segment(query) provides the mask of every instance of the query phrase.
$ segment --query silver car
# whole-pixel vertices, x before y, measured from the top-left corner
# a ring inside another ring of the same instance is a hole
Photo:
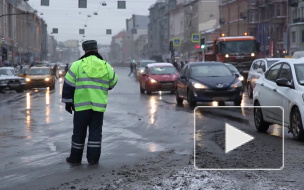
[[[258,59],[254,60],[249,71],[247,81],[247,91],[249,98],[252,98],[253,96],[253,89],[255,85],[255,83],[265,72],[271,65],[279,61],[281,61],[286,59],[288,58],[260,58],[262,59]]]
[[[147,65],[152,63],[156,63],[156,61],[152,60],[142,60],[138,62],[136,66],[136,79],[139,80],[141,72],[142,74],[144,70]]]

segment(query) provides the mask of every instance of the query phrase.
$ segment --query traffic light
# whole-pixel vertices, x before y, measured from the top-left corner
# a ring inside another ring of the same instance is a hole
[[[7,60],[7,49],[6,48],[2,48],[2,60]]]
[[[205,38],[201,38],[201,46],[200,44],[201,49],[204,49],[205,47]]]

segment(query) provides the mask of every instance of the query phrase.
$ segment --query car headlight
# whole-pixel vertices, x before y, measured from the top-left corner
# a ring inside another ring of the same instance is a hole
[[[154,79],[150,78],[150,82],[152,83],[156,83],[158,82]]]
[[[234,89],[235,88],[242,87],[242,82],[238,80],[237,82],[233,84]]]
[[[192,82],[193,87],[197,89],[207,89],[208,87],[200,83],[194,82]]]
[[[62,71],[59,71],[59,74],[62,74]]]
[[[45,81],[49,81],[51,79],[49,78],[45,78]]]
[[[29,78],[24,79],[28,82],[32,81],[29,79],[31,78]]]
[[[255,55],[255,53],[251,53],[251,57],[254,57]]]
[[[140,73],[143,73],[145,71],[142,69],[141,68]]]
[[[229,58],[229,54],[225,54],[225,58]]]
[[[238,77],[239,81],[243,81],[244,79],[244,77],[242,76],[240,76]]]

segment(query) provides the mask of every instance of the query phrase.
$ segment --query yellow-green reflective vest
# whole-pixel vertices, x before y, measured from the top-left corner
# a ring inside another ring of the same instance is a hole
[[[108,90],[111,90],[116,85],[118,78],[113,69],[106,61],[100,59],[95,56],[89,56],[73,63],[65,77],[65,82],[70,85],[75,87],[75,91],[73,101],[75,107],[75,111],[80,111],[92,109],[92,110],[100,112],[105,112],[108,101]]]

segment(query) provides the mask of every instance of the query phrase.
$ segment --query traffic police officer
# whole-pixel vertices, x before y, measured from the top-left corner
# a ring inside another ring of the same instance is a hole
[[[113,89],[117,82],[118,78],[110,64],[103,60],[102,56],[98,53],[97,42],[94,40],[90,40],[83,42],[82,47],[86,54],[80,58],[80,59],[72,64],[65,77],[62,95],[62,102],[64,102],[66,111],[72,114],[74,110],[74,117],[73,122],[74,126],[73,130],[71,150],[70,156],[66,158],[67,163],[79,164],[81,163],[87,130],[89,126],[89,134],[87,146],[87,159],[90,164],[96,164],[100,161],[102,130],[104,111],[105,113],[108,100],[108,90]]]

